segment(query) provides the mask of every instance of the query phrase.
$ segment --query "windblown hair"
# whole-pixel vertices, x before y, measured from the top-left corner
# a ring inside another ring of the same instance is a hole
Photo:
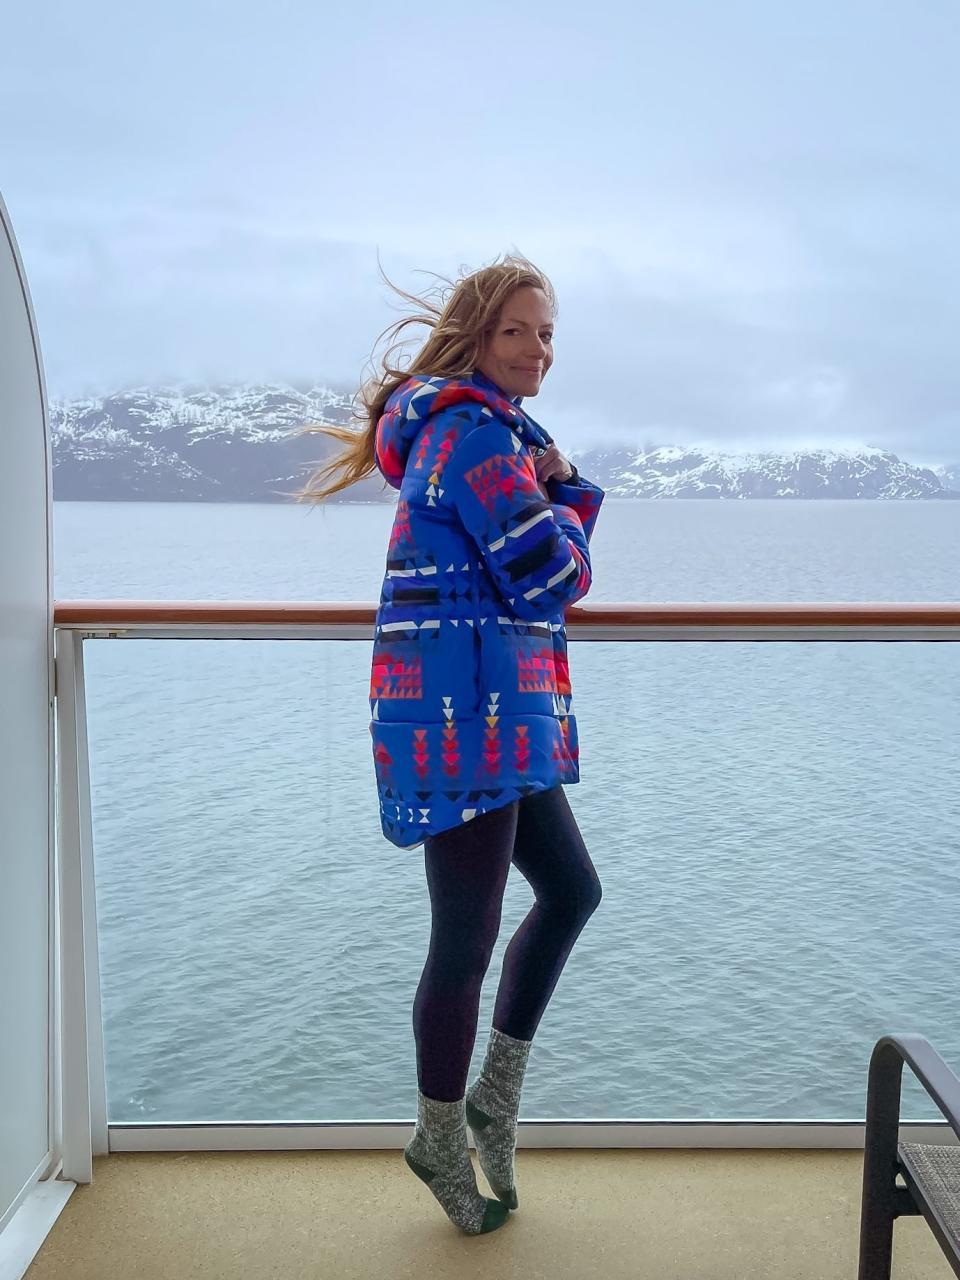
[[[451,377],[470,376],[498,322],[504,303],[518,287],[531,286],[543,289],[554,318],[557,308],[555,291],[547,277],[524,257],[510,254],[486,267],[452,281],[436,275],[448,288],[438,290],[438,301],[429,300],[430,289],[423,295],[410,294],[392,283],[380,269],[386,283],[404,298],[423,309],[388,326],[377,338],[373,350],[386,334],[395,338],[381,359],[380,370],[364,381],[353,399],[352,419],[363,424],[359,429],[331,423],[308,423],[293,435],[322,433],[346,445],[345,449],[311,474],[305,486],[291,495],[299,502],[318,503],[376,471],[375,442],[377,425],[389,396],[411,376]],[[432,331],[406,369],[390,364],[392,353],[410,339],[399,339],[402,330],[412,324],[423,324]]]

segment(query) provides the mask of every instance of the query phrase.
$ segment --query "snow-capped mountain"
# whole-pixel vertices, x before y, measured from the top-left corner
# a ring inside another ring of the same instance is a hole
[[[733,454],[693,448],[663,447],[639,453],[627,449],[607,450],[571,450],[567,455],[586,476],[600,484],[610,496],[641,498],[839,498],[911,499],[960,498],[932,469],[915,466],[881,449],[836,450],[827,448],[802,451]]]
[[[98,500],[293,502],[288,495],[306,483],[309,473],[339,451],[339,443],[317,433],[298,437],[292,434],[308,422],[350,423],[350,395],[324,386],[224,385],[211,387],[137,388],[102,397],[51,402],[54,498]],[[659,448],[643,451],[620,447],[566,451],[583,473],[614,497],[654,498],[960,498],[960,467],[920,468],[878,449],[844,451],[825,449],[789,453],[733,454],[689,448]],[[332,500],[395,502],[396,492],[376,472]]]
[[[311,471],[339,452],[339,444],[319,433],[296,437],[292,434],[308,422],[350,424],[350,397],[327,387],[257,386],[226,385],[209,387],[141,388],[121,391],[105,397],[50,402],[54,499],[179,501],[294,502],[287,495],[304,485]],[[355,485],[338,497],[349,501],[382,500],[384,483],[378,475]]]

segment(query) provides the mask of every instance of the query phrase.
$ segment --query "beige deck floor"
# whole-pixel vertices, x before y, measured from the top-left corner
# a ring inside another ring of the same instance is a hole
[[[337,1280],[404,1280],[408,1277],[561,1280],[601,1276],[606,1280],[856,1280],[862,1152],[805,1150],[519,1150],[516,1159],[519,1208],[502,1228],[484,1236],[467,1236],[450,1223],[425,1185],[412,1174],[398,1149],[386,1151],[118,1153],[94,1159],[94,1182],[77,1187],[26,1275],[29,1280],[204,1280],[331,1278]],[[895,1225],[893,1280],[948,1280],[954,1275],[922,1218],[900,1218]],[[489,1193],[472,1151],[480,1190]]]

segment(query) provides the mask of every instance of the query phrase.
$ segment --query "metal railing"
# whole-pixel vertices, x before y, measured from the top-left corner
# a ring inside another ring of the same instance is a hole
[[[331,1148],[400,1148],[409,1137],[409,1123],[107,1125],[82,641],[86,638],[373,639],[377,605],[366,602],[210,602],[115,600],[61,600],[54,605],[57,750],[58,873],[63,1022],[62,1067],[63,1177],[84,1182],[92,1181],[92,1155],[117,1150]],[[569,639],[591,641],[784,641],[931,642],[960,640],[960,603],[582,603],[565,610]],[[863,1148],[864,1123],[772,1121],[736,1122],[533,1122],[521,1122],[521,1144],[544,1146],[794,1147]],[[902,1126],[901,1132],[913,1141],[950,1142],[949,1125],[931,1123]]]

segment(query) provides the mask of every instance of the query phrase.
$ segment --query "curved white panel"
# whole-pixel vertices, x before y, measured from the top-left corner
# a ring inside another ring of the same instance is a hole
[[[53,753],[53,671],[51,559],[52,485],[43,375],[32,308],[21,261],[5,206],[0,198],[0,1225],[45,1168],[50,1147],[49,1084],[51,878],[53,829],[52,765]]]

